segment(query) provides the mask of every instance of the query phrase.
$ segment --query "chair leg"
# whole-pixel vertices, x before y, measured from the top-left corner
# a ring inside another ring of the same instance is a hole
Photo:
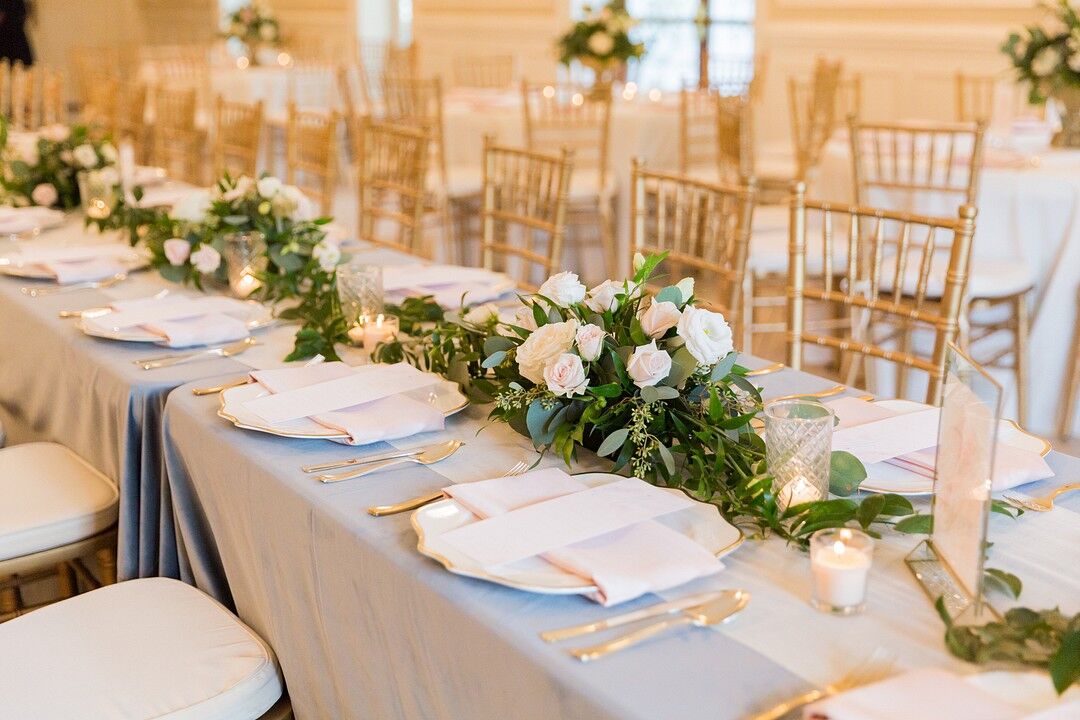
[[[67,562],[62,562],[57,564],[57,581],[59,594],[61,599],[65,599],[70,598],[77,594],[78,587],[76,574],[73,567]]]
[[[117,572],[115,551],[111,548],[104,548],[97,551],[96,556],[102,575],[101,580],[103,585],[109,585],[117,583]]]
[[[1023,427],[1027,427],[1027,409],[1028,367],[1027,347],[1030,328],[1029,314],[1027,300],[1027,292],[1017,296],[1014,300],[1014,366],[1017,391],[1017,422]]]
[[[1073,344],[1067,360],[1067,364],[1062,412],[1059,423],[1058,431],[1059,437],[1066,438],[1070,435],[1072,420],[1075,413],[1077,402],[1080,397],[1080,323],[1077,323],[1074,333]],[[1067,366],[1071,361],[1071,367]]]
[[[742,341],[741,348],[744,353],[753,354],[753,329],[755,298],[755,292],[754,273],[749,270],[744,273],[743,287],[741,329]]]
[[[606,199],[602,197],[598,199],[600,223],[600,235],[607,273],[604,277],[616,277],[618,265],[617,254],[615,246],[615,211],[613,207],[614,202],[613,198]]]
[[[21,598],[15,575],[0,579],[0,617],[5,618],[16,615],[22,606]]]

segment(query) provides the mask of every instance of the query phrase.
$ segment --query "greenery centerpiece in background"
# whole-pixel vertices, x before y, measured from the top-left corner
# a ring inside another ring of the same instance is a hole
[[[1047,23],[1025,27],[1023,31],[1011,33],[1002,48],[1016,70],[1018,79],[1029,85],[1029,102],[1040,105],[1050,99],[1055,100],[1062,122],[1062,130],[1055,140],[1055,144],[1072,147],[1080,147],[1080,12],[1067,0],[1056,0],[1044,6],[1050,17]]]
[[[281,39],[279,23],[269,8],[256,0],[226,15],[225,21],[226,28],[222,34],[225,39],[240,43],[247,57],[257,65],[260,61],[258,49],[263,48],[275,48],[279,46]]]
[[[252,297],[283,305],[277,316],[302,322],[290,360],[320,355],[336,360],[334,344],[348,339],[336,289],[336,268],[342,258],[339,246],[328,239],[325,227],[331,218],[317,217],[313,203],[296,187],[282,183],[277,177],[265,176],[257,180],[243,175],[234,179],[226,174],[209,190],[193,191],[170,209],[142,219],[132,231],[132,243],[141,241],[151,254],[151,264],[167,279],[200,287],[208,280],[220,285],[226,283],[225,235],[254,230],[265,238],[267,267],[254,275],[261,285]],[[125,214],[146,213],[135,208],[115,214],[115,227],[129,227]]]
[[[35,132],[8,133],[7,120],[0,120],[0,145],[3,149],[3,169],[0,178],[1,203],[18,207],[34,205],[68,210],[80,206],[78,175],[83,172],[107,175],[104,180],[115,184],[119,179],[115,165],[117,161],[117,150],[109,141],[92,137],[88,127],[84,125],[70,126],[59,124],[44,127]]]
[[[598,85],[609,85],[615,79],[624,76],[625,66],[630,59],[640,58],[645,52],[644,43],[634,43],[629,34],[636,22],[628,13],[622,0],[612,0],[595,12],[587,5],[583,9],[587,17],[574,23],[571,29],[558,40],[559,61],[568,66],[576,60],[594,71]]]

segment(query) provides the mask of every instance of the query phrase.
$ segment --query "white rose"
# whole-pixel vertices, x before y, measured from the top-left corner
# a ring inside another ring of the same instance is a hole
[[[49,183],[41,183],[34,188],[31,194],[31,198],[36,205],[47,207],[53,206],[58,201],[58,193],[55,187]]]
[[[293,208],[291,212],[290,219],[297,222],[310,221],[316,219],[319,214],[319,209],[315,203],[302,192],[298,187],[291,186],[283,186],[281,194],[288,198],[292,204]]]
[[[643,254],[639,252],[635,252],[633,256],[633,271],[636,273],[644,266],[646,259]]]
[[[579,280],[577,274],[564,271],[550,277],[540,286],[538,293],[561,307],[567,307],[581,302],[585,299],[586,288]]]
[[[494,304],[488,303],[471,308],[462,318],[467,323],[478,326],[482,326],[488,324],[493,318],[498,319],[498,308]]]
[[[182,197],[170,210],[170,216],[177,220],[193,223],[199,223],[203,222],[211,205],[210,193],[205,190],[197,190]]]
[[[92,146],[88,144],[83,144],[74,148],[73,155],[74,160],[81,166],[85,168],[94,168],[98,163],[98,158],[97,154]]]
[[[70,130],[68,126],[59,123],[43,127],[40,132],[42,138],[54,142],[62,142],[70,136]]]
[[[691,277],[685,277],[676,284],[676,286],[679,290],[684,304],[690,300],[694,293],[695,285],[695,280]]]
[[[283,186],[282,182],[279,178],[271,176],[267,176],[258,180],[256,185],[259,195],[267,199],[272,199],[276,196]]]
[[[553,323],[542,326],[532,333],[517,349],[516,356],[519,371],[522,376],[534,383],[540,383],[544,381],[543,372],[545,367],[561,354],[569,352],[573,345],[578,327],[576,319],[563,322]]]
[[[586,306],[596,312],[601,313],[609,310],[614,311],[618,309],[617,295],[622,293],[631,294],[635,288],[632,283],[607,280],[588,291],[585,301]]]
[[[639,346],[635,349],[627,364],[627,373],[638,387],[654,386],[669,375],[672,363],[670,355],[666,351],[658,349],[654,339],[650,344]]]
[[[176,266],[181,266],[187,261],[191,253],[191,247],[189,241],[179,238],[172,238],[165,241],[163,246],[164,254],[171,265]]]
[[[117,162],[118,156],[116,148],[110,143],[104,143],[99,150],[104,161],[109,164],[114,164]]]
[[[215,272],[219,268],[221,261],[221,256],[212,246],[204,244],[200,246],[198,250],[191,254],[191,261],[194,266],[200,273],[207,274]]]
[[[317,244],[312,251],[312,255],[318,262],[320,267],[324,272],[328,273],[332,272],[337,265],[341,258],[341,251],[338,246],[324,241]]]
[[[614,48],[614,40],[611,35],[603,31],[597,31],[592,34],[588,41],[588,47],[591,52],[598,56],[604,56],[609,54]]]
[[[537,325],[532,310],[531,306],[521,306],[515,312],[513,324],[531,332],[537,330]]]
[[[1054,73],[1057,69],[1062,59],[1060,54],[1057,49],[1051,46],[1047,46],[1036,53],[1031,63],[1032,73],[1038,77],[1047,77]]]
[[[731,329],[722,314],[690,306],[684,309],[677,326],[677,334],[683,339],[688,350],[699,363],[711,366],[733,350],[733,338]]]
[[[667,301],[654,302],[638,317],[643,331],[648,336],[654,339],[662,338],[670,328],[677,327],[682,315],[674,303]]]
[[[580,357],[586,361],[594,361],[598,359],[602,352],[604,339],[606,335],[605,330],[594,324],[584,324],[577,330],[575,339]]]
[[[580,356],[568,353],[563,353],[545,367],[542,374],[549,390],[557,396],[570,397],[576,395],[583,394],[589,383]]]

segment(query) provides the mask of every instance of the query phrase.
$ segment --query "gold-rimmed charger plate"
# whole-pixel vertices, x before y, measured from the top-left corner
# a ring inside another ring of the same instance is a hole
[[[320,424],[309,418],[303,418],[273,425],[266,423],[243,406],[245,402],[271,394],[264,387],[255,383],[224,389],[220,394],[220,406],[217,412],[218,416],[233,423],[236,427],[294,439],[349,440],[349,435]],[[470,402],[457,383],[438,377],[437,383],[403,394],[409,397],[431,403],[449,417],[465,409]]]
[[[417,548],[420,553],[437,561],[451,573],[482,580],[533,593],[560,595],[596,593],[596,586],[582,581],[581,577],[561,569],[539,557],[534,557],[506,565],[497,572],[481,566],[465,556],[448,556],[436,552],[429,547],[429,540],[441,534],[476,521],[476,516],[452,499],[445,499],[420,508],[411,515],[411,522],[418,538]],[[696,501],[693,507],[656,518],[657,521],[693,539],[719,558],[735,550],[744,540],[743,533],[724,519],[716,506]],[[610,473],[597,472],[576,474],[574,478],[591,487],[625,479],[625,477]],[[681,493],[677,488],[667,488],[668,492]]]

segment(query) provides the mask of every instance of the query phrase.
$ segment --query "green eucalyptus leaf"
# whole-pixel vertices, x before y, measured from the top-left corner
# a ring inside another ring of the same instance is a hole
[[[984,573],[987,579],[1010,594],[1014,599],[1020,596],[1022,589],[1022,581],[1015,575],[996,568],[984,568]]]
[[[932,523],[933,519],[931,515],[916,514],[906,517],[899,521],[894,525],[894,529],[899,532],[911,534],[930,534],[932,530]]]
[[[484,351],[487,356],[499,351],[507,351],[517,346],[511,339],[503,336],[495,335],[485,338],[483,345]]]
[[[660,290],[655,297],[655,302],[670,302],[678,307],[682,306],[682,294],[678,287],[674,286],[667,286]]]
[[[862,463],[853,454],[843,451],[834,451],[831,453],[829,491],[835,495],[846,497],[856,492],[860,484],[867,476],[866,470]]]
[[[597,451],[597,455],[604,457],[610,455],[623,446],[629,434],[629,430],[625,428],[621,428],[608,435],[601,444]]]
[[[507,353],[503,350],[499,350],[489,355],[481,364],[482,367],[487,368],[493,368],[501,364],[505,360]]]

